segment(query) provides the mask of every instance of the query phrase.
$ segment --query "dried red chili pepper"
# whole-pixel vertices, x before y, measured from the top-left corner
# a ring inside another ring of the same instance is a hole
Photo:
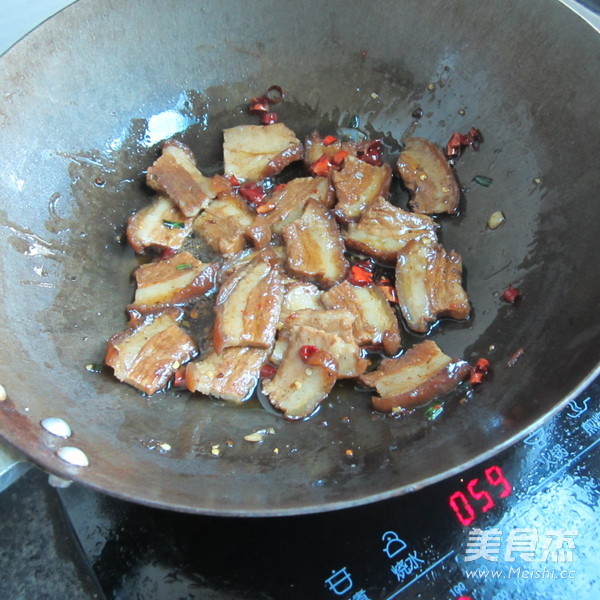
[[[263,378],[268,379],[272,379],[276,373],[277,369],[274,365],[270,364],[266,363],[268,364],[263,365],[260,370],[260,377]]]
[[[519,298],[520,300],[521,294],[520,289],[513,287],[511,283],[507,288],[501,296],[503,300],[513,305]]]
[[[260,97],[255,97],[250,99],[248,110],[250,114],[260,114],[265,113],[269,111],[270,103],[270,99],[266,96],[262,96]]]
[[[266,112],[261,115],[261,124],[265,125],[269,125],[274,124],[278,122],[278,117],[277,113],[273,112]]]
[[[300,356],[303,361],[307,361],[316,351],[317,353],[317,347],[313,345],[305,345],[300,348],[299,352]]]
[[[229,181],[233,187],[238,187],[241,185],[239,181],[236,176],[232,174],[225,177],[229,180]]]
[[[381,166],[383,162],[382,156],[383,148],[382,144],[380,140],[376,140],[369,145],[365,151],[358,154],[358,158],[363,161],[374,166]]]
[[[177,388],[181,388],[186,387],[186,367],[184,366],[177,369],[173,377],[173,387]]]
[[[483,141],[483,137],[480,131],[477,128],[473,127],[463,136],[462,142],[463,146],[471,146],[475,150],[479,150],[479,144]]]
[[[166,260],[174,256],[177,252],[174,250],[170,248],[165,248],[162,252],[159,257],[159,260]]]
[[[268,363],[262,366],[260,370],[260,377],[264,379],[272,379],[277,371],[276,367]]]
[[[337,142],[337,138],[335,136],[331,135],[328,135],[324,138],[323,138],[322,142],[324,146],[328,146],[336,142]]]
[[[284,96],[284,91],[280,86],[276,85],[272,85],[267,89],[266,93],[266,97],[270,104],[277,104],[283,100]]]
[[[287,187],[287,184],[283,183],[279,183],[281,184],[277,184],[273,189],[273,193],[277,193],[283,190]]]
[[[448,158],[458,157],[462,150],[462,136],[458,133],[454,133],[451,137],[446,146],[446,154]]]
[[[320,176],[327,177],[331,166],[329,158],[327,154],[324,154],[311,165],[310,169],[312,173],[316,176]]]
[[[448,158],[456,158],[460,156],[464,147],[471,146],[474,150],[478,150],[481,142],[483,142],[483,137],[480,131],[473,126],[466,134],[454,133],[451,137],[446,146],[446,154]]]
[[[347,280],[350,283],[357,286],[365,286],[370,285],[373,281],[374,262],[370,260],[355,263],[350,269]]]
[[[471,368],[470,375],[470,384],[477,384],[481,383],[485,375],[489,372],[490,368],[490,361],[485,358],[479,358],[474,367]]]
[[[245,183],[239,186],[239,194],[248,202],[255,205],[260,204],[265,200],[266,194],[265,190],[259,185],[255,183]]]
[[[339,168],[349,153],[344,150],[340,150],[334,154],[331,158],[331,164],[337,169]]]

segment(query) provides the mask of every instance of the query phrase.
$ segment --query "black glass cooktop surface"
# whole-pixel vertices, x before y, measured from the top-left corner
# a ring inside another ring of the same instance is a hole
[[[144,507],[107,497],[75,484],[65,489],[51,489],[44,474],[34,469],[0,497],[2,546],[0,562],[5,590],[1,598],[101,598],[125,600],[296,600],[385,600],[412,598],[477,600],[482,599],[507,600],[526,591],[529,599],[596,599],[600,583],[600,526],[598,520],[600,505],[600,383],[596,382],[548,424],[505,452],[455,477],[406,496],[366,506],[324,514],[274,518],[225,518],[194,516]]]

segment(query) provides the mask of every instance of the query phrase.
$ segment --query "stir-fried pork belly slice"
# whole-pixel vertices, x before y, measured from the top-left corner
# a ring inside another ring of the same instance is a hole
[[[220,195],[208,205],[206,209],[196,218],[193,225],[194,229],[207,243],[213,249],[225,256],[229,256],[241,251],[246,245],[246,231],[255,218],[255,214],[241,197],[234,193]]]
[[[350,223],[347,232],[343,235],[347,247],[387,263],[395,263],[399,252],[410,240],[428,238],[433,242],[437,242],[436,231],[437,225],[433,219],[425,215],[419,215],[400,209],[381,197],[370,203],[357,223]]]
[[[470,304],[466,293],[462,285],[462,259],[455,251],[447,253],[441,244],[436,244],[427,239],[411,241],[400,251],[396,268],[396,289],[402,314],[409,328],[418,332],[427,332],[430,324],[435,322],[439,317],[448,317],[460,320],[467,319],[470,313]]]
[[[337,139],[331,143],[325,144],[324,140],[317,131],[313,131],[307,138],[305,142],[304,162],[306,167],[309,168],[325,153],[330,159],[341,150],[352,156],[356,157],[358,153],[366,151],[374,142],[374,140],[364,140],[359,142],[347,141],[341,141]]]
[[[375,285],[361,286],[356,286],[345,281],[340,284],[331,288],[321,296],[321,301],[324,306],[331,309],[346,309],[352,312],[356,318],[353,331],[355,339],[359,345],[382,345],[388,355],[395,355],[400,348],[401,342],[398,320],[383,291]]]
[[[266,361],[269,351],[261,348],[242,347],[226,348],[220,355],[212,351],[200,360],[189,363],[185,369],[186,385],[189,390],[212,396],[237,403],[241,403],[250,396],[259,380],[261,367]]]
[[[172,376],[179,367],[197,355],[197,347],[193,340],[176,323],[182,313],[177,309],[167,309],[160,313],[148,316],[144,319],[131,321],[125,331],[116,334],[108,341],[105,363],[113,368],[116,378],[150,395],[165,387]]]
[[[414,346],[398,358],[384,359],[377,370],[361,376],[360,381],[376,390],[380,397],[372,397],[373,408],[383,412],[392,412],[396,409],[408,409],[425,404],[438,397],[450,392],[461,381],[469,375],[470,365],[467,361],[453,359],[442,352],[435,342],[428,340]]]
[[[290,419],[297,419],[306,417],[312,414],[323,399],[328,395],[336,381],[338,369],[337,360],[319,346],[324,347],[331,343],[332,338],[337,337],[307,326],[293,328],[284,358],[272,380],[264,380],[262,388],[263,393],[267,395],[272,405],[283,411],[285,416]],[[305,361],[301,355],[301,349],[305,346],[316,346],[317,350]]]
[[[328,288],[342,280],[348,268],[348,263],[344,255],[345,248],[341,234],[335,220],[321,203],[315,200],[309,200],[306,204],[301,218],[286,226],[283,230],[283,236],[287,253],[286,269],[294,276],[306,281],[314,282],[324,288]]]
[[[270,348],[275,338],[276,327],[279,319],[284,290],[282,281],[281,262],[272,250],[264,250],[249,264],[233,274],[223,282],[216,299],[214,333],[213,339],[215,350],[219,355],[227,347],[246,346]]]
[[[181,252],[168,259],[142,265],[133,272],[137,286],[133,303],[127,307],[143,313],[161,306],[172,306],[185,304],[211,291],[214,287],[218,268],[217,264],[206,264],[198,260],[188,252]]]
[[[219,284],[227,280],[230,276],[239,271],[255,259],[261,251],[256,249],[246,248],[246,249],[225,258],[220,268],[217,281]]]
[[[411,191],[412,195],[409,206],[414,212],[428,214],[448,213],[457,214],[460,194],[459,186],[452,168],[448,163],[442,151],[434,144],[428,140],[420,137],[406,139],[404,149],[400,154],[397,163],[399,173],[407,189]]]
[[[147,248],[179,250],[192,230],[192,219],[184,216],[167,197],[158,197],[149,205],[139,210],[129,218],[126,231],[127,239],[134,250],[139,254],[143,254]]]
[[[217,280],[219,284],[227,280],[230,276],[239,271],[255,259],[263,250],[252,248],[247,248],[239,252],[226,258],[220,268]],[[278,245],[272,245],[267,249],[271,252],[283,263],[286,257],[285,247]],[[286,284],[286,278],[284,274],[282,281]],[[296,281],[295,279],[290,285]]]
[[[304,282],[294,281],[287,285],[282,305],[280,317],[280,326],[282,326],[286,319],[292,312],[307,309],[317,309],[322,308],[320,301],[320,297],[323,292],[314,284]]]
[[[211,178],[206,177],[197,169],[194,155],[186,145],[176,140],[168,140],[163,146],[162,154],[147,171],[146,181],[151,188],[167,195],[186,217],[194,217],[204,208],[208,205],[209,201],[216,196]]]
[[[270,243],[272,235],[279,235],[285,226],[301,217],[304,206],[309,199],[313,199],[327,206],[330,192],[328,179],[323,177],[305,177],[293,179],[272,194],[269,201],[275,208],[267,213],[257,216],[248,230],[248,234],[257,247],[265,247]]]
[[[294,133],[282,123],[278,123],[266,126],[242,125],[224,130],[224,169],[226,175],[233,175],[239,179],[250,180],[260,180],[279,173],[290,163],[303,158],[303,145],[296,137]]]
[[[347,156],[342,171],[336,171],[331,175],[338,201],[334,209],[335,216],[343,222],[349,222],[358,219],[366,207],[378,197],[388,197],[391,180],[391,167],[385,164],[381,166],[374,166],[353,156]]]
[[[360,349],[353,336],[353,327],[356,317],[349,311],[340,309],[336,310],[330,310],[322,309],[306,309],[293,312],[288,316],[281,329],[270,360],[275,365],[280,363],[286,351],[291,333],[295,327],[308,326],[330,335],[320,339],[319,344],[313,342],[320,350],[324,350],[334,357],[338,364],[338,378],[349,378],[356,377],[365,372],[369,364],[368,360],[362,358]]]

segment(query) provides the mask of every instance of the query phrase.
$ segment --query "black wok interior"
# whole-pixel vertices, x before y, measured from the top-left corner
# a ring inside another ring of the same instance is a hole
[[[235,515],[282,515],[330,510],[369,502],[417,489],[484,458],[522,437],[565,404],[597,371],[600,342],[597,308],[599,296],[597,223],[599,217],[597,156],[600,149],[600,41],[597,32],[556,0],[531,0],[525,3],[402,1],[392,3],[288,1],[80,0],[32,33],[0,59],[0,153],[4,166],[0,184],[1,287],[0,308],[0,381],[10,397],[0,405],[0,433],[46,470],[129,500],[189,512]],[[274,84],[284,87],[287,99],[278,108],[280,119],[302,136],[315,127],[342,127],[356,114],[367,132],[383,137],[392,158],[406,134],[415,133],[444,146],[452,133],[478,127],[486,138],[478,153],[468,149],[456,165],[465,192],[459,217],[441,219],[443,244],[462,253],[474,315],[468,323],[443,322],[431,335],[447,353],[470,360],[489,355],[494,376],[466,402],[450,399],[441,418],[429,422],[420,411],[398,420],[372,413],[368,395],[342,386],[310,422],[286,422],[253,402],[242,408],[176,391],[145,398],[107,373],[87,373],[85,364],[102,362],[106,340],[126,323],[124,309],[133,292],[129,275],[138,262],[121,239],[128,215],[149,202],[143,171],[159,154],[161,140],[173,134],[193,147],[201,169],[211,173],[220,167],[221,128],[257,120],[246,113],[247,100]],[[67,466],[54,452],[67,443],[44,432],[38,422],[49,415],[65,418],[75,432],[69,442],[87,452],[89,468]],[[522,289],[522,303],[510,307],[498,297],[510,282]],[[262,445],[245,442],[242,436],[269,426],[276,430]],[[495,232],[485,228],[488,216],[496,210],[503,210],[507,222]],[[472,182],[477,174],[494,179],[487,189]],[[520,347],[525,353],[512,368],[506,363]],[[411,114],[417,106],[425,113],[416,125]],[[224,450],[218,458],[210,453],[216,443]]]

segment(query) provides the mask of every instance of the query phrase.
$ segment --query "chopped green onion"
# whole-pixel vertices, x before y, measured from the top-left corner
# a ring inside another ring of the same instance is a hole
[[[185,223],[183,222],[179,222],[173,221],[163,220],[163,225],[168,228],[171,229],[181,229],[185,227]]]
[[[190,264],[186,263],[184,264],[180,264],[176,266],[176,269],[179,270],[190,270],[194,267]]]
[[[476,183],[484,187],[488,187],[493,183],[493,179],[485,176],[478,175],[473,178],[473,179]]]
[[[425,413],[426,419],[432,421],[438,418],[442,413],[444,409],[443,404],[436,403],[428,408]]]
[[[104,365],[102,364],[90,363],[92,364],[87,364],[85,367],[88,372],[96,373],[100,373],[103,371]]]

